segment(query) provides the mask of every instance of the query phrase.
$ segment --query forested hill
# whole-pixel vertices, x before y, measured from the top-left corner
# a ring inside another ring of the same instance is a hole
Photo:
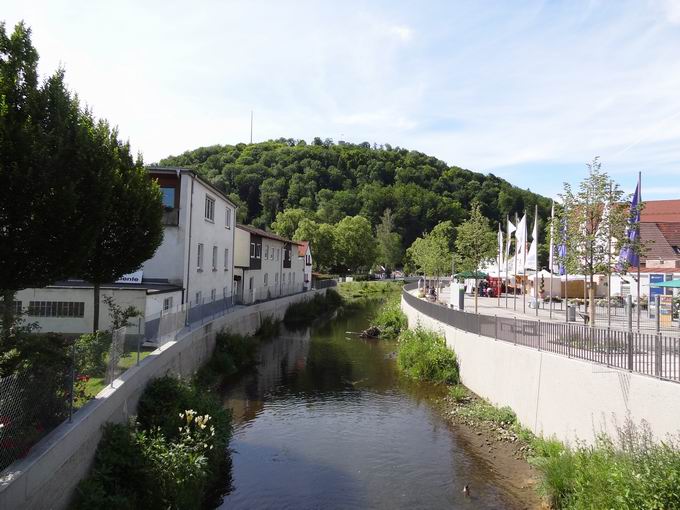
[[[301,140],[283,139],[259,143],[204,147],[163,159],[161,165],[193,168],[219,188],[229,194],[242,210],[240,220],[268,229],[279,211],[291,208],[300,208],[315,214],[319,222],[333,224],[348,215],[364,215],[375,227],[387,207],[394,213],[395,224],[406,248],[424,231],[429,231],[440,221],[451,220],[456,225],[465,219],[470,203],[476,199],[480,201],[484,215],[491,219],[494,225],[507,214],[522,213],[526,210],[533,216],[534,205],[539,204],[539,217],[546,218],[550,211],[550,200],[527,190],[522,190],[491,174],[485,175],[449,165],[438,159],[419,152],[386,145],[335,143],[316,138],[310,145]]]

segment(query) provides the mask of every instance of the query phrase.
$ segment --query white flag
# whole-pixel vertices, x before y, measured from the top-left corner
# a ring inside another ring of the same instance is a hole
[[[507,264],[507,259],[509,258],[510,252],[510,248],[511,238],[512,234],[516,231],[516,228],[514,224],[508,219],[507,221],[506,240],[507,238],[505,254],[506,262]]]
[[[532,233],[532,241],[527,255],[526,264],[526,268],[531,269],[537,270],[537,245],[538,239],[537,222],[538,218],[536,216]]]
[[[527,239],[526,218],[526,213],[517,225],[517,231],[515,235],[516,239],[515,254],[517,261],[517,267],[521,269],[521,274],[524,274],[526,266],[526,243]]]

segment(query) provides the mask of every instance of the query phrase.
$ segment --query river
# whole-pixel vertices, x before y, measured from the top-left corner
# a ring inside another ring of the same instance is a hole
[[[244,375],[224,390],[224,404],[233,411],[235,428],[232,443],[232,474],[231,487],[219,509],[393,509],[397,508],[456,509],[516,508],[518,504],[497,483],[488,465],[464,446],[454,427],[446,423],[429,404],[442,390],[431,385],[411,383],[399,377],[394,360],[395,342],[364,340],[353,334],[367,327],[368,318],[375,305],[368,305],[362,310],[332,319],[301,332],[281,331],[281,336],[261,343],[258,368]],[[470,497],[462,493],[465,484],[470,485]]]

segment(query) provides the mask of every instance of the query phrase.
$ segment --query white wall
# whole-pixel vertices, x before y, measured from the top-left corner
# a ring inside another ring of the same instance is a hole
[[[24,289],[17,292],[15,299],[22,302],[22,308],[27,309],[30,301],[84,302],[84,317],[43,317],[25,316],[26,321],[30,323],[38,322],[42,332],[54,332],[68,334],[79,334],[91,332],[93,326],[94,306],[93,301],[94,297],[92,288],[54,287]],[[112,296],[116,303],[122,307],[133,306],[144,314],[146,310],[146,289],[112,289],[103,287],[100,292],[99,329],[105,330],[111,327],[108,307],[104,301],[105,296]]]
[[[172,308],[176,308],[180,306],[182,302],[182,291],[176,291],[172,292],[147,294],[146,299],[146,319],[156,316],[163,310],[163,304],[165,299],[172,297],[173,301],[172,304]]]
[[[628,416],[637,423],[645,419],[650,425],[657,439],[664,439],[667,434],[676,434],[680,429],[680,384],[523,347],[462,331],[435,320],[411,307],[402,299],[402,310],[407,314],[410,328],[418,324],[428,329],[444,332],[448,346],[458,355],[462,382],[474,392],[498,406],[509,406],[514,410],[521,424],[536,433],[573,443],[577,439],[592,443],[596,432],[603,430],[613,435],[617,424],[621,425]]]
[[[214,348],[214,333],[223,327],[244,334],[255,333],[264,317],[282,318],[290,303],[310,299],[324,289],[240,308],[188,334],[180,339],[166,344],[145,358],[140,364],[129,369],[110,387],[105,388],[97,397],[75,413],[72,423],[63,423],[30,450],[28,455],[3,472],[0,478],[0,509],[5,510],[21,509],[34,510],[67,508],[73,491],[80,480],[88,474],[101,434],[101,427],[108,422],[124,423],[135,413],[138,400],[145,386],[151,379],[169,374],[174,374],[187,377],[193,375],[210,357]]]

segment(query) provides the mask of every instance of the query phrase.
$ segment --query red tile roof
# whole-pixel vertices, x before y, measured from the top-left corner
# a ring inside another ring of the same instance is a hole
[[[680,223],[680,199],[674,199],[672,200],[662,200],[644,201],[644,207],[641,212],[641,222],[665,222]]]

